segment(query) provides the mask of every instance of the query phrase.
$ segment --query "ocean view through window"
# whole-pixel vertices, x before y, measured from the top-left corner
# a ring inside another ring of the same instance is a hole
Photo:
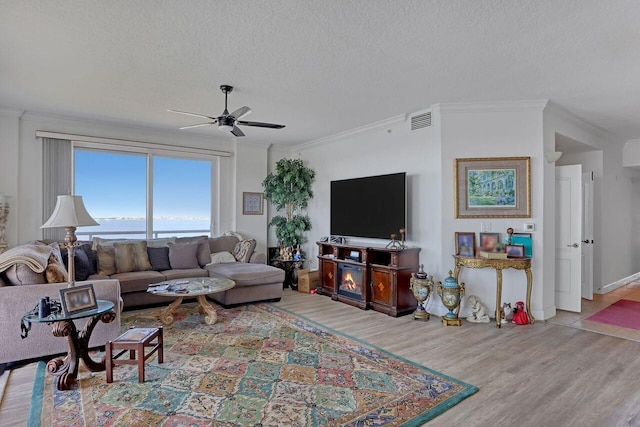
[[[88,211],[100,225],[80,228],[76,232],[80,239],[89,240],[94,237],[111,238],[152,238],[184,236],[211,235],[211,211],[212,161],[145,154],[118,152],[79,148],[74,151],[74,193],[82,196]]]

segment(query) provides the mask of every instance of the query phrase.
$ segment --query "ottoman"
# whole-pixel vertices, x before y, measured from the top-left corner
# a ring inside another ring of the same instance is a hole
[[[282,296],[285,273],[283,270],[263,264],[238,262],[236,263],[227,263],[211,264],[204,267],[209,271],[209,277],[223,277],[233,280],[236,284],[234,288],[208,296],[225,307],[252,302],[265,301],[279,301]]]

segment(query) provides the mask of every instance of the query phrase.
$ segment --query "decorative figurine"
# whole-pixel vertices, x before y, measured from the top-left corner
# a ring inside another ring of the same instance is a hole
[[[525,310],[525,305],[523,301],[519,301],[515,303],[515,307],[512,322],[516,324],[523,325],[529,324],[529,319],[527,314]]]
[[[439,281],[437,290],[443,304],[448,310],[450,311],[441,318],[443,323],[448,326],[449,325],[461,326],[461,321],[458,317],[461,299],[464,294],[464,283],[458,284],[456,280],[452,275],[452,271],[450,269],[449,276],[444,281],[444,285]]]
[[[433,281],[433,276],[428,276],[423,270],[423,266],[421,263],[419,273],[412,273],[412,276],[410,280],[410,289],[412,290],[415,297],[418,302],[417,307],[413,314],[413,319],[426,321],[430,319],[430,315],[426,310],[426,303],[433,289],[434,284]]]
[[[507,243],[505,244],[510,245],[512,244],[512,236],[514,232],[514,229],[510,227],[506,230],[507,236],[508,234]]]
[[[386,248],[393,248],[391,249],[401,248],[400,243],[396,239],[397,234],[393,233],[389,236],[391,237],[391,242],[386,245]]]
[[[503,305],[501,311],[501,323],[506,323],[510,322],[513,318],[513,310],[511,304],[512,303],[503,303]]]
[[[489,323],[490,319],[486,312],[486,308],[476,296],[472,295],[473,296],[469,296],[468,300],[471,306],[469,315],[466,319],[470,322],[477,323]]]
[[[401,228],[399,231],[401,235],[401,243],[400,248],[404,249],[406,248],[405,244],[406,230],[405,228]]]

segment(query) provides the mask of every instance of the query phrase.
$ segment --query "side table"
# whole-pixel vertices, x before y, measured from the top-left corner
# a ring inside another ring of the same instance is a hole
[[[271,260],[271,265],[275,267],[279,268],[285,271],[285,280],[282,287],[286,288],[289,287],[294,290],[297,290],[298,286],[297,270],[302,268],[304,263],[304,259],[295,260],[289,259],[275,258]]]
[[[39,317],[37,309],[32,310],[23,316],[22,321],[28,323],[46,323],[51,325],[53,335],[57,337],[67,337],[69,348],[68,354],[64,357],[54,358],[47,363],[47,371],[56,377],[55,384],[58,390],[69,390],[76,384],[79,360],[81,358],[88,369],[93,372],[105,371],[105,358],[96,363],[89,355],[89,343],[92,331],[100,320],[108,324],[116,318],[116,314],[113,310],[114,306],[113,302],[104,300],[97,300],[98,307],[94,309],[66,315],[61,310],[43,318]],[[78,330],[73,320],[75,320],[88,318],[83,329]]]

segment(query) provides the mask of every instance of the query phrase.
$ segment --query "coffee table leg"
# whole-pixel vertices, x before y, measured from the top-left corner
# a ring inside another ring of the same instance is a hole
[[[160,317],[161,322],[166,326],[170,326],[174,322],[174,318],[172,312],[175,308],[181,304],[183,300],[183,296],[177,297],[177,299],[161,312]]]
[[[204,311],[205,315],[205,322],[210,325],[216,323],[217,319],[217,314],[214,307],[207,301],[205,295],[197,295],[197,299],[200,305],[200,308]]]

